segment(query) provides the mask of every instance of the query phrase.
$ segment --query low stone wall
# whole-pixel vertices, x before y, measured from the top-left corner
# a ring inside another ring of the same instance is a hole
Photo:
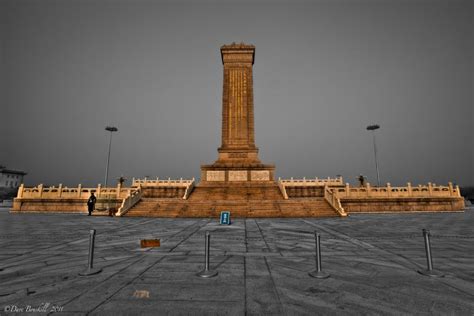
[[[11,209],[11,213],[31,212],[46,213],[44,212],[59,213],[88,213],[87,200],[93,192],[97,198],[94,215],[108,215],[116,212],[122,203],[122,201],[130,195],[132,191],[137,190],[130,188],[122,188],[121,185],[111,188],[102,188],[100,185],[95,188],[84,188],[80,185],[77,187],[71,188],[65,187],[61,184],[57,187],[45,187],[41,184],[35,187],[29,188],[25,188],[22,184],[19,188]]]
[[[149,198],[170,198],[183,199],[184,195],[186,191],[186,187],[177,187],[173,186],[167,187],[150,187],[146,186],[148,187],[142,187],[143,193],[142,197]]]
[[[12,213],[32,212],[43,213],[81,213],[88,214],[87,199],[82,198],[70,199],[63,198],[45,199],[37,199],[31,198],[27,199],[21,198],[15,198],[13,202],[13,206],[11,210]],[[109,211],[115,213],[122,203],[122,199],[112,199],[105,201],[98,199],[94,213],[94,215],[109,215]]]
[[[462,211],[465,206],[463,197],[452,197],[440,198],[436,197],[424,198],[394,198],[353,198],[341,199],[341,203],[346,213],[384,213],[395,212],[399,213],[408,212],[443,212]]]

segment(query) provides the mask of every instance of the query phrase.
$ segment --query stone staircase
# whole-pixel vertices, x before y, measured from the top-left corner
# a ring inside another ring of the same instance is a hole
[[[283,200],[283,197],[278,186],[273,182],[271,183],[264,183],[257,185],[242,185],[234,186],[216,185],[196,186],[189,198],[190,201],[226,200],[230,201],[247,200]]]
[[[186,200],[174,199],[152,198],[142,198],[140,202],[127,212],[124,216],[155,217],[219,217],[221,211],[227,210],[231,212],[231,217],[336,217],[340,215],[322,198],[311,198],[282,200],[246,200],[242,199],[234,200]]]
[[[130,209],[124,216],[161,217],[219,217],[221,211],[230,211],[232,217],[332,217],[340,216],[323,197],[321,192],[310,192],[313,197],[294,197],[285,200],[276,182],[263,182],[254,184],[234,183],[230,185],[212,184],[197,185],[187,199],[183,199],[180,191],[176,190],[148,190],[137,204]]]

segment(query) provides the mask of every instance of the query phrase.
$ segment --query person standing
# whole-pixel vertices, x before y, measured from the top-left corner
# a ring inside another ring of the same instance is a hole
[[[91,192],[91,194],[87,202],[88,210],[88,216],[90,216],[94,209],[96,201],[96,196],[95,198],[94,192]]]

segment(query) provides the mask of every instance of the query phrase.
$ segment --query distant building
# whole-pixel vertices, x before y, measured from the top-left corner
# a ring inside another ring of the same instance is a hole
[[[27,173],[22,171],[16,170],[8,169],[4,166],[0,165],[0,200],[8,198],[15,196],[19,186],[23,183],[23,178]]]

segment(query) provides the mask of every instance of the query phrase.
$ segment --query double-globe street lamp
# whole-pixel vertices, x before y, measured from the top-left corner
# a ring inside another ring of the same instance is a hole
[[[118,131],[118,128],[113,126],[107,126],[105,129],[105,130],[110,132],[109,144],[108,148],[108,152],[106,168],[105,177],[105,187],[107,187],[108,181],[108,176],[110,157],[111,148],[112,138],[112,133]]]
[[[377,185],[380,186],[379,169],[378,170],[377,152],[376,141],[375,130],[376,130],[380,128],[380,126],[376,124],[372,125],[367,126],[367,130],[372,131],[373,139],[374,153],[375,159],[375,163],[377,179]]]

